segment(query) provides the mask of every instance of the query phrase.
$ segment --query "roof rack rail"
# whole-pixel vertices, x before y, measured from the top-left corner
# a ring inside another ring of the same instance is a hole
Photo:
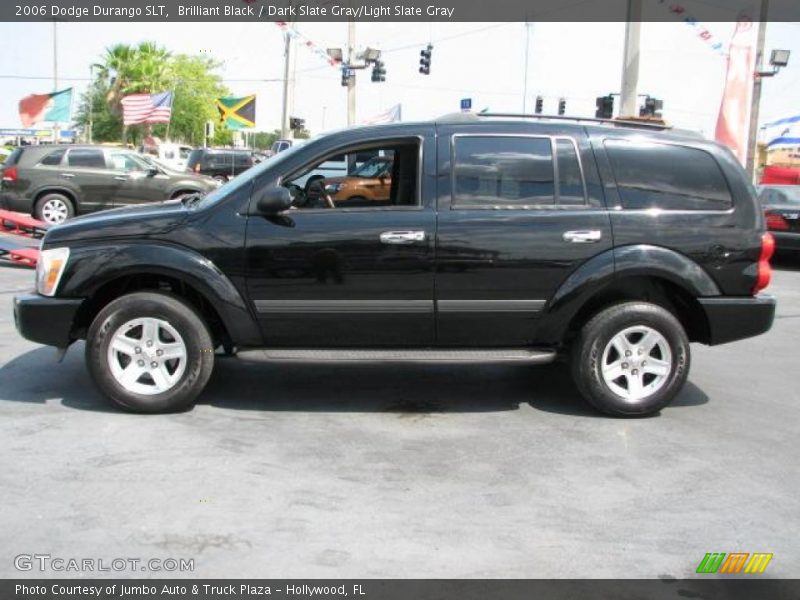
[[[609,119],[586,117],[577,117],[561,115],[530,114],[518,113],[505,113],[479,112],[474,114],[478,117],[526,118],[535,119],[548,120],[569,121],[578,123],[583,122],[617,125],[628,127],[663,130],[671,129],[672,127],[665,124],[651,123],[644,121],[621,119]]]

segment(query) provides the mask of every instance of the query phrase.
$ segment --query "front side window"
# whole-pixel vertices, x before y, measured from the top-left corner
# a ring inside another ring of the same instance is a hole
[[[420,152],[420,141],[416,139],[355,148],[331,154],[315,160],[289,176],[282,184],[290,190],[294,198],[293,207],[300,209],[376,208],[393,208],[418,206],[420,202],[418,183]],[[347,165],[353,165],[348,174]]]
[[[613,168],[622,205],[626,209],[699,210],[726,210],[732,207],[732,196],[726,180],[716,160],[704,150],[677,145],[648,142],[633,142],[617,140],[605,140],[605,147]]]
[[[149,166],[146,162],[134,154],[126,152],[112,152],[110,155],[113,170],[126,171],[144,171],[148,170]]]
[[[79,148],[77,149],[71,149],[68,154],[67,160],[70,167],[89,168],[106,168],[105,158],[102,150],[89,148],[83,149]]]

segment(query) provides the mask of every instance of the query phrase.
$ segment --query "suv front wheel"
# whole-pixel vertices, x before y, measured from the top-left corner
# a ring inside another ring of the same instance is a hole
[[[212,372],[214,360],[213,344],[207,326],[194,309],[175,296],[154,292],[136,292],[121,297],[108,304],[97,316],[88,330],[86,348],[86,361],[92,378],[104,394],[125,408],[140,412],[166,412],[180,410],[190,406],[205,386]]]
[[[589,403],[601,411],[616,416],[642,416],[655,413],[667,405],[682,388],[687,378],[690,364],[689,340],[681,324],[671,312],[655,304],[640,302],[629,302],[612,306],[601,311],[585,324],[573,348],[572,363],[573,378],[579,390]]]

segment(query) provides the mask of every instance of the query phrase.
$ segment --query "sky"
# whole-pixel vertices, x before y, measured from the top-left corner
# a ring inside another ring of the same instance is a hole
[[[400,102],[404,120],[428,119],[459,110],[460,99],[470,97],[475,110],[486,108],[498,112],[532,112],[536,95],[544,97],[544,113],[555,113],[559,97],[566,98],[568,115],[594,116],[596,97],[620,90],[625,23],[380,23],[357,23],[356,46],[381,48],[387,73],[385,83],[371,83],[369,69],[357,74],[357,118],[362,121]],[[57,27],[58,88],[73,86],[79,95],[88,83],[90,65],[100,60],[106,47],[116,43],[158,42],[174,53],[205,54],[223,63],[219,73],[234,95],[257,94],[257,130],[270,131],[280,127],[283,34],[275,23],[61,23]],[[664,116],[671,124],[713,136],[725,75],[725,59],[699,38],[695,29],[682,22],[642,23],[639,92],[664,100]],[[21,127],[16,105],[22,96],[53,91],[53,23],[0,23],[0,127]],[[346,126],[346,91],[340,84],[340,72],[303,47],[296,48],[293,116],[302,117],[313,134]],[[769,23],[765,49],[784,48],[792,51],[791,63],[778,76],[764,81],[760,123],[800,113],[800,23]],[[323,48],[346,46],[347,24],[343,23],[300,23],[297,30]],[[418,74],[419,51],[430,42],[434,46],[430,76]],[[706,23],[713,36],[727,43],[733,31],[733,23]],[[527,47],[527,95],[524,95]]]

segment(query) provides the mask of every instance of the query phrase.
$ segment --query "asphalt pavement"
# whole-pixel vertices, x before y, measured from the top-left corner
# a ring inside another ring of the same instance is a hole
[[[689,382],[674,404],[650,419],[624,420],[601,416],[582,403],[564,367],[497,366],[254,364],[223,357],[198,405],[188,413],[142,417],[116,410],[93,388],[83,361],[83,343],[73,345],[60,365],[54,350],[25,341],[14,330],[12,296],[33,286],[29,268],[0,268],[0,577],[78,576],[74,573],[16,570],[15,556],[36,554],[83,559],[194,559],[194,572],[122,571],[121,576],[428,578],[691,577],[706,552],[773,552],[766,577],[798,577],[800,490],[798,347],[800,336],[800,262],[782,264],[769,291],[779,296],[778,315],[771,333],[713,349],[695,344]]]

